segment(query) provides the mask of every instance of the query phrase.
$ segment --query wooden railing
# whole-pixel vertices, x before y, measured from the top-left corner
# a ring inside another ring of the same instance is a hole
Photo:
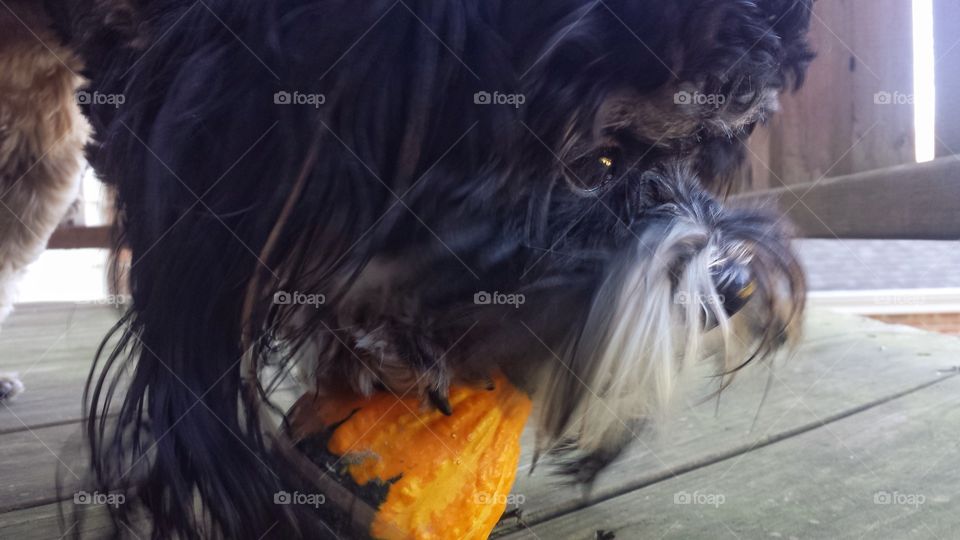
[[[95,248],[112,248],[111,226],[69,226],[62,227],[55,231],[48,243],[48,249],[72,249]]]
[[[921,164],[902,165],[883,169],[745,194],[734,198],[734,202],[760,202],[776,205],[796,227],[799,236],[818,238],[905,239],[960,240],[960,157],[952,156]]]

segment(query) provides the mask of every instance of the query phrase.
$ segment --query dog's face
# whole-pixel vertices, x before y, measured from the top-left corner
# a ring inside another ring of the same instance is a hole
[[[366,284],[357,300],[373,317],[348,318],[347,323],[360,325],[364,341],[391,340],[385,333],[367,334],[387,320],[404,319],[448,358],[438,366],[435,355],[425,354],[426,377],[419,371],[395,378],[397,392],[419,379],[422,393],[444,388],[450,379],[500,363],[506,370],[533,363],[549,366],[534,386],[544,397],[546,441],[575,438],[585,451],[605,453],[629,437],[621,427],[657,416],[665,408],[680,372],[693,361],[714,355],[720,373],[729,373],[749,360],[769,354],[795,336],[804,290],[802,275],[789,247],[783,223],[760,211],[726,208],[717,197],[729,191],[733,170],[743,160],[744,142],[754,126],[776,110],[778,93],[799,82],[810,55],[803,41],[810,7],[807,2],[679,1],[668,7],[639,2],[613,4],[565,3],[550,7],[509,4],[497,19],[528,23],[502,30],[507,45],[492,70],[505,83],[479,84],[469,76],[456,98],[453,136],[481,129],[484,136],[466,139],[465,159],[442,160],[416,180],[382,248],[367,253],[384,262],[360,277],[388,279],[377,288]],[[476,291],[522,295],[523,306],[469,305]],[[375,372],[359,365],[348,379],[363,380],[368,390],[403,369]],[[373,348],[368,359],[372,366],[405,353]],[[705,345],[712,334],[722,334],[724,355]],[[437,147],[456,155],[464,148]],[[735,322],[729,318],[750,302]]]
[[[237,490],[266,494],[274,483],[245,453],[212,456],[239,432],[259,459],[272,460],[256,428],[257,395],[250,372],[273,353],[260,343],[279,338],[314,356],[317,385],[422,392],[442,408],[450,381],[480,379],[496,368],[514,374],[545,400],[541,426],[548,442],[574,438],[592,462],[575,471],[587,480],[631,438],[629,426],[657,417],[684,367],[713,354],[723,374],[789,340],[802,305],[803,280],[781,225],[760,211],[726,208],[719,198],[728,192],[752,128],[776,110],[778,93],[798,83],[811,56],[804,41],[812,0],[674,0],[511,2],[269,2],[238,8],[229,2],[81,2],[60,17],[60,28],[86,58],[92,91],[125,95],[124,106],[88,106],[96,134],[89,156],[103,178],[117,187],[126,244],[133,250],[131,331],[150,353],[138,355],[137,380],[108,445],[97,447],[98,473],[105,484],[129,485],[116,466],[150,452],[150,494],[142,501],[170,531],[194,520],[192,505],[164,493],[194,489],[225,510],[213,516],[230,537],[245,530],[224,516],[239,514],[270,522],[254,496],[243,502],[226,486],[198,483],[198,469]],[[192,398],[178,387],[180,379],[219,398],[208,406],[219,419],[179,417]],[[271,301],[279,289],[323,296],[326,301],[305,306]],[[147,453],[125,438],[130,429],[163,442]],[[481,296],[494,291],[525,302],[504,306]],[[242,420],[230,398],[239,394],[247,408]]]

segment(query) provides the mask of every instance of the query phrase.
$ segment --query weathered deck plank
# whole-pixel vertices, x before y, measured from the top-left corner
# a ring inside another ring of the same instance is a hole
[[[558,489],[556,480],[541,466],[534,475],[520,474],[514,487],[524,524],[535,524],[591,504],[757,448],[818,427],[824,422],[841,418],[943,378],[943,372],[960,363],[960,338],[925,333],[906,327],[887,325],[866,319],[816,311],[809,319],[806,341],[796,357],[777,366],[769,395],[753,425],[769,371],[760,366],[752,366],[724,393],[716,416],[713,404],[691,405],[657,437],[640,440],[628,455],[612,466],[600,477],[587,497],[574,489]],[[516,519],[507,519],[501,525],[498,534],[524,528]],[[520,466],[529,468],[528,458]]]
[[[81,401],[84,386],[90,367],[67,361],[34,366],[29,372],[20,374],[27,391],[5,407],[0,407],[0,435],[24,430],[28,428],[48,427],[53,425],[76,422],[81,418]]]
[[[960,339],[923,333],[908,328],[885,325],[860,318],[818,312],[811,315],[807,338],[798,357],[777,366],[770,394],[754,424],[768,370],[754,365],[724,394],[717,417],[712,404],[686,406],[661,437],[647,439],[599,479],[588,499],[573,489],[557,489],[555,478],[542,466],[534,476],[524,474],[529,467],[529,444],[514,491],[524,497],[522,520],[546,539],[573,515],[587,528],[568,531],[579,533],[604,524],[590,517],[595,509],[601,517],[612,502],[680,482],[730,462],[752,463],[753,457],[869,415],[880,409],[945,386],[951,370],[959,362]],[[22,531],[17,538],[57,538],[60,534],[56,513],[54,479],[59,466],[68,509],[78,481],[60,462],[82,477],[79,439],[80,396],[93,353],[109,326],[117,319],[117,312],[106,306],[29,306],[19,309],[0,333],[0,370],[21,371],[29,391],[7,408],[0,409],[0,532]],[[507,519],[497,534],[530,534],[516,519]],[[623,520],[624,539],[649,535],[647,529],[630,529],[632,522]],[[94,538],[105,524],[94,517],[87,523]],[[801,447],[784,460],[806,460]],[[665,520],[651,530],[673,534]],[[641,521],[645,513],[643,504],[631,509]],[[894,429],[885,436],[896,439],[901,435]],[[764,473],[775,477],[776,466]],[[842,483],[842,473],[831,481]]]
[[[626,494],[513,534],[509,538],[533,538],[596,539],[598,530],[614,534],[617,539],[640,538],[687,539],[710,538],[957,538],[957,502],[960,497],[960,469],[955,464],[960,448],[960,377],[952,376],[939,383],[804,434]]]
[[[58,473],[63,483],[63,497],[71,498],[85,472],[81,454],[82,442],[79,422],[51,427],[27,430],[1,435],[0,462],[0,512],[30,507],[57,500],[56,477]]]
[[[51,503],[32,508],[0,514],[0,530],[5,538],[32,539],[51,539],[72,538],[74,533],[79,533],[79,537],[95,539],[109,537],[113,531],[113,527],[104,508],[99,506],[81,507],[68,503],[62,507],[55,503]],[[59,513],[61,509],[67,512],[73,512],[76,508],[83,521],[74,525],[72,515],[67,514],[67,526],[61,526]],[[138,533],[134,531],[129,537],[136,538]],[[147,538],[146,533],[142,533],[139,538]]]
[[[74,422],[80,418],[82,392],[96,350],[107,331],[119,319],[119,312],[111,307],[102,305],[64,304],[20,306],[0,330],[0,371],[18,372],[27,390],[22,396],[8,405],[9,409],[0,408],[0,434],[59,423]]]

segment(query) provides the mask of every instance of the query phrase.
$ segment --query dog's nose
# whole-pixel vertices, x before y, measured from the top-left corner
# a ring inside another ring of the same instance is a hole
[[[718,294],[723,304],[724,309],[728,316],[733,316],[747,303],[756,290],[756,284],[747,265],[732,259],[725,259],[714,264],[711,269],[711,276]]]

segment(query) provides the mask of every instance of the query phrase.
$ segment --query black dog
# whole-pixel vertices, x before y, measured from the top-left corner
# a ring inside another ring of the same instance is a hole
[[[265,365],[308,364],[318,386],[413,393],[449,413],[445,392],[451,382],[482,384],[493,370],[502,369],[542,400],[541,448],[564,447],[568,472],[587,482],[633,438],[635,428],[662,415],[682,368],[702,358],[717,362],[720,380],[752,359],[766,357],[796,335],[805,284],[782,226],[761,211],[723,207],[750,132],[776,108],[778,92],[799,83],[811,56],[805,40],[812,0],[647,0],[268,2],[102,0],[46,3],[62,37],[85,61],[90,93],[125,98],[92,100],[85,109],[95,132],[88,159],[118,194],[122,243],[132,251],[132,309],[115,331],[119,340],[89,384],[89,433],[98,488],[125,491],[128,503],[112,511],[128,524],[144,509],[153,519],[155,536],[313,537],[325,534],[315,515],[271,503],[274,492],[302,486],[295,453],[275,434],[260,374]],[[115,389],[126,373],[130,386],[119,405]]]

